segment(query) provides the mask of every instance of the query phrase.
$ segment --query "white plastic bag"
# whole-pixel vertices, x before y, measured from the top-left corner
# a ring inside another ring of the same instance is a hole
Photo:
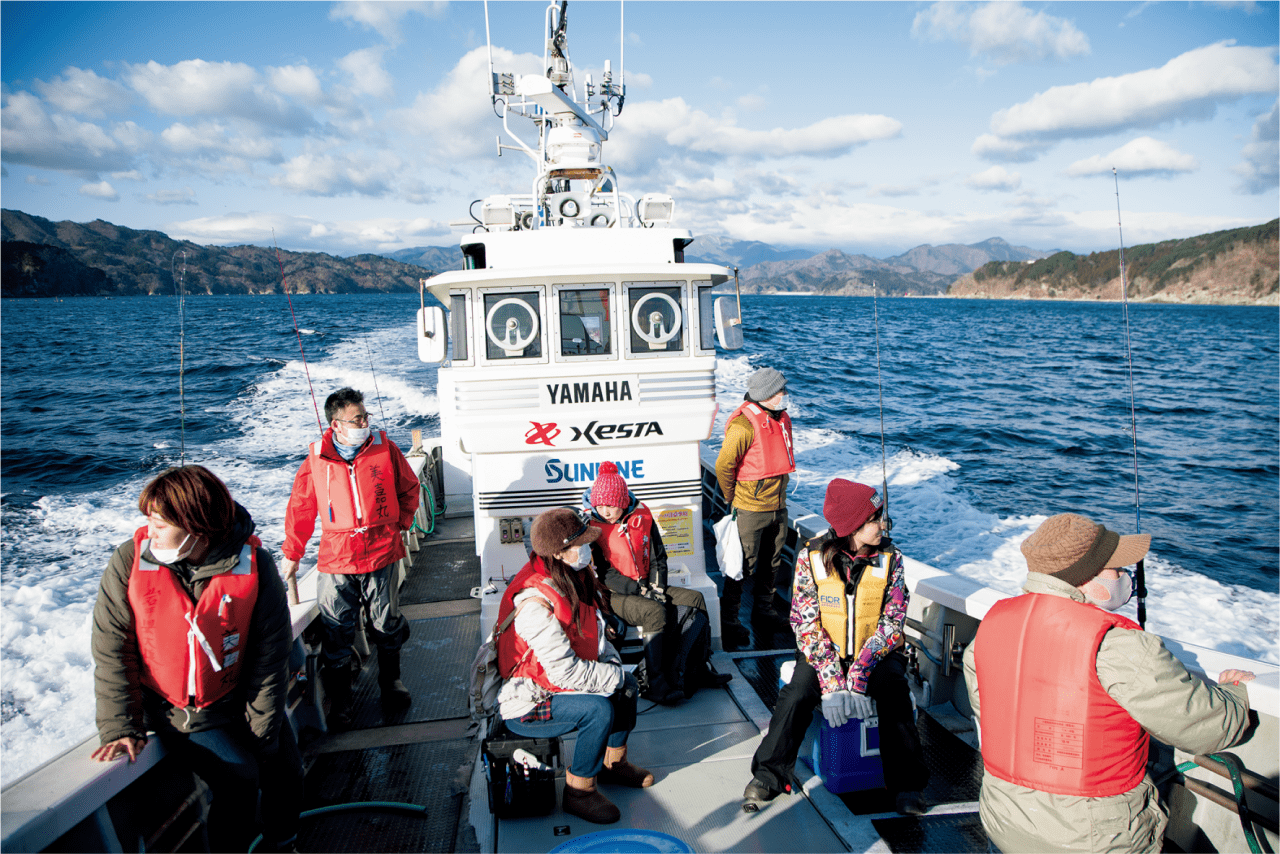
[[[712,527],[716,538],[716,553],[717,561],[722,572],[726,577],[736,580],[741,580],[743,576],[743,552],[735,515],[732,511]]]

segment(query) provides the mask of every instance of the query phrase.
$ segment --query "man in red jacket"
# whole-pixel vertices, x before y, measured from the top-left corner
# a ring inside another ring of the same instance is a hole
[[[351,724],[351,660],[357,612],[364,609],[365,626],[378,651],[379,681],[383,703],[391,708],[408,706],[412,700],[400,677],[400,650],[410,633],[409,624],[399,610],[395,564],[406,555],[402,533],[410,528],[420,500],[418,479],[404,455],[383,431],[371,432],[361,392],[345,387],[328,396],[324,412],[331,426],[318,442],[312,442],[296,476],[286,513],[283,569],[286,580],[294,578],[319,514],[322,529],[317,566],[319,572],[317,602],[324,629],[321,680],[332,704],[331,719],[341,727]]]

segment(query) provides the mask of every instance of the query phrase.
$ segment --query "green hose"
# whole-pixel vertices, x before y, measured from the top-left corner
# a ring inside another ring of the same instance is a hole
[[[300,818],[307,818],[330,813],[366,809],[399,810],[417,814],[426,815],[428,811],[426,807],[414,804],[398,802],[378,801],[370,802],[355,802],[329,805],[302,812]],[[252,853],[263,839],[262,835],[258,835],[248,847],[248,852]]]
[[[1206,754],[1207,758],[1215,761],[1226,767],[1231,779],[1243,832],[1251,854],[1262,854],[1262,849],[1253,830],[1238,759],[1230,754]],[[1192,760],[1178,764],[1175,771],[1180,776],[1197,767],[1197,763]]]

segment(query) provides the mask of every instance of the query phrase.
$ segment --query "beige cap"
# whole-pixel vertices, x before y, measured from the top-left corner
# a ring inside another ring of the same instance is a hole
[[[1092,579],[1103,569],[1129,566],[1144,558],[1150,547],[1150,534],[1119,535],[1079,514],[1058,514],[1047,519],[1020,546],[1030,571],[1051,575],[1077,587]]]

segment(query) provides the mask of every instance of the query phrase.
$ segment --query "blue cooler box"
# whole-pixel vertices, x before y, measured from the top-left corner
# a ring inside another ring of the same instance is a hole
[[[879,747],[878,717],[872,717],[867,720],[851,719],[845,725],[832,729],[818,708],[814,713],[814,718],[803,741],[810,746],[808,761],[811,768],[822,780],[828,791],[838,794],[884,787],[884,782]],[[779,687],[790,681],[794,666],[794,662],[786,662],[779,668]]]
[[[833,729],[818,712],[818,732],[812,743],[811,765],[829,791],[837,794],[884,787],[884,779],[879,747],[878,718],[852,719],[842,726]]]

